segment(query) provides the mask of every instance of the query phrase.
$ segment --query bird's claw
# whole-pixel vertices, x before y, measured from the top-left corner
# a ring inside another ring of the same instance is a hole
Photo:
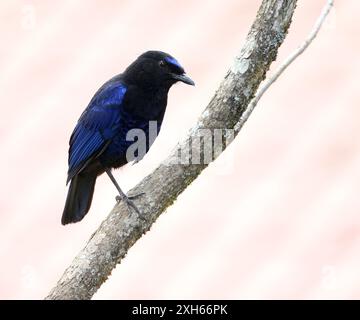
[[[141,192],[141,193],[135,195],[131,195],[127,196],[127,199],[132,200],[134,200],[140,197],[141,196],[145,195],[145,192]],[[116,201],[119,202],[122,200],[122,197],[119,195],[118,194],[115,198]]]
[[[141,193],[133,196],[128,196],[122,197],[119,195],[116,196],[116,200],[119,204],[120,201],[124,201],[128,207],[129,208],[133,208],[135,212],[136,212],[138,216],[141,220],[146,221],[146,219],[145,219],[140,211],[132,200],[135,199],[144,194],[145,193]]]
[[[134,195],[128,195],[127,198],[131,200],[137,199],[138,198],[146,194],[144,193],[146,192],[142,192]]]

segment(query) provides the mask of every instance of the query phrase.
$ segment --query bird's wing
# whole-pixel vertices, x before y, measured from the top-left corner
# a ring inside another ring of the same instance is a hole
[[[81,116],[70,138],[69,158],[68,162],[69,166],[67,183],[93,159],[99,156],[105,149],[107,145],[115,134],[116,128],[120,120],[120,107],[126,92],[126,87],[118,81],[110,81],[100,88],[91,101]]]

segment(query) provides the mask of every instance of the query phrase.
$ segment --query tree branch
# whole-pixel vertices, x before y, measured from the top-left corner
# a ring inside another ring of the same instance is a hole
[[[117,204],[63,274],[61,278],[45,299],[90,299],[135,242],[148,230],[162,212],[174,202],[177,197],[206,167],[207,163],[196,164],[193,160],[194,155],[190,152],[184,156],[181,163],[178,163],[178,149],[186,150],[195,136],[203,129],[217,129],[222,128],[233,129],[243,114],[261,82],[265,77],[271,63],[275,60],[277,52],[287,33],[296,5],[297,0],[263,0],[246,40],[245,44],[215,94],[186,139],[180,143],[165,161],[128,193],[133,194],[146,193],[143,197],[138,198],[135,202],[143,214],[146,220],[141,219],[134,213],[129,213],[128,208],[122,203]],[[207,145],[200,145],[200,154],[202,158],[209,151]],[[224,149],[227,144],[223,143]]]
[[[303,43],[292,53],[287,58],[269,79],[265,80],[264,84],[260,88],[254,97],[245,111],[241,116],[240,119],[234,128],[236,132],[239,132],[247,120],[259,101],[263,95],[269,88],[279,77],[295,59],[299,57],[308,47],[311,43],[316,37],[330,11],[334,4],[333,0],[328,0],[310,33]]]

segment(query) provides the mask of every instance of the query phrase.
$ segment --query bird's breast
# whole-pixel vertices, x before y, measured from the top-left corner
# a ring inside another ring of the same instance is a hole
[[[113,136],[104,152],[100,157],[100,161],[107,167],[119,167],[130,161],[135,159],[126,159],[127,151],[130,146],[135,143],[139,146],[139,150],[145,150],[146,154],[160,131],[163,116],[154,118],[155,119],[144,118],[127,111],[121,110],[120,119],[114,128]]]

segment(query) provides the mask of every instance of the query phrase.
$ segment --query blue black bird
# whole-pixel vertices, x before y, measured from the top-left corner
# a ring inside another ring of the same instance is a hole
[[[184,69],[176,59],[169,54],[159,51],[148,51],[141,55],[121,74],[117,75],[105,83],[95,94],[81,116],[71,136],[69,144],[68,173],[67,181],[70,185],[61,221],[63,225],[81,221],[90,208],[97,177],[106,172],[119,192],[119,200],[126,202],[128,206],[139,212],[131,198],[126,196],[112,174],[111,170],[122,166],[135,159],[127,157],[127,150],[135,142],[127,140],[127,133],[133,129],[142,129],[147,138],[145,152],[148,151],[152,142],[148,139],[150,126],[150,121],[156,121],[156,134],[159,133],[166,108],[168,92],[171,86],[179,81],[190,85],[194,85],[193,81],[186,75]]]

